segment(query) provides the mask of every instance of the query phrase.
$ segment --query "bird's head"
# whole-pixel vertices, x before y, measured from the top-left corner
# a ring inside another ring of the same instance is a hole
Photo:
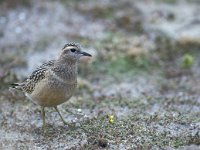
[[[81,51],[81,49],[79,45],[80,44],[72,43],[68,43],[67,45],[66,43],[61,51],[61,55],[59,56],[65,59],[65,60],[74,61],[78,61],[80,57],[85,56],[89,56],[89,57],[93,56],[85,52]]]

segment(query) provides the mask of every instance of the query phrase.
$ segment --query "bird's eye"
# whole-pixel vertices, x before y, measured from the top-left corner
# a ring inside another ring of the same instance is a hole
[[[71,49],[71,52],[75,52],[77,50],[75,49]]]

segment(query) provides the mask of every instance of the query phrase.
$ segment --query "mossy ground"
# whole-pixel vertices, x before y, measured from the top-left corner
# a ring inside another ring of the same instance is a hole
[[[45,27],[38,22],[39,27],[37,31],[30,29],[28,37],[23,34],[26,38],[19,39],[16,43],[17,33],[10,37],[10,42],[6,42],[9,36],[1,37],[0,74],[0,149],[119,149],[190,149],[199,148],[200,140],[200,100],[199,95],[200,87],[198,83],[200,82],[199,60],[198,59],[200,46],[197,41],[174,40],[167,36],[162,36],[155,34],[155,39],[148,38],[152,35],[152,31],[145,30],[143,26],[145,22],[142,17],[140,10],[136,7],[137,2],[127,1],[116,1],[117,6],[111,2],[103,3],[99,3],[96,1],[86,1],[85,3],[77,1],[59,2],[48,1],[43,3],[37,2],[29,4],[28,8],[22,4],[23,12],[19,11],[18,6],[9,8],[9,11],[5,12],[3,17],[9,17],[10,8],[17,16],[24,13],[29,17],[26,23],[31,25],[33,20],[38,19],[38,10],[47,18],[51,18],[52,22],[44,21]],[[18,72],[18,68],[24,68],[29,67],[29,61],[26,57],[30,58],[34,54],[34,58],[38,55],[45,54],[44,58],[47,57],[49,51],[55,51],[54,48],[62,48],[61,44],[66,42],[70,40],[78,40],[85,47],[84,50],[90,50],[94,55],[92,60],[81,62],[79,66],[79,85],[74,97],[67,102],[59,106],[62,114],[72,127],[63,125],[57,113],[52,108],[46,109],[47,133],[43,134],[40,107],[32,103],[21,93],[16,91],[13,96],[8,89],[10,83],[18,82],[19,78],[24,78],[24,76]],[[7,21],[7,27],[2,33],[7,34],[13,22]],[[73,18],[61,19],[69,12],[73,12]],[[189,55],[193,62],[183,61],[185,55]],[[55,12],[56,18],[50,16],[51,9],[60,10]],[[79,23],[84,30],[79,30],[81,34],[77,33]],[[46,32],[45,28],[49,28],[50,34]],[[171,5],[174,1],[165,1]],[[31,36],[32,40],[23,40]],[[90,35],[92,29],[96,34]],[[123,13],[122,8],[128,8]],[[110,116],[114,116],[111,122]],[[96,25],[95,31],[92,27]],[[64,26],[66,30],[60,27]]]

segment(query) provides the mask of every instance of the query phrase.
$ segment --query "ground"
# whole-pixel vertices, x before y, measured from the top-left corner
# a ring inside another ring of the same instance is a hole
[[[149,0],[135,1],[127,0],[123,1],[115,0],[96,1],[88,0],[83,2],[71,0],[67,1],[53,1],[10,0],[0,2],[0,121],[0,149],[168,149],[180,149],[191,150],[200,149],[200,75],[199,62],[200,36],[199,15],[200,3],[196,0]],[[40,107],[31,102],[20,91],[9,92],[10,84],[24,80],[36,67],[46,61],[55,59],[64,44],[73,41],[80,43],[83,49],[94,56],[90,59],[84,59],[80,60],[79,68],[78,87],[73,97],[67,102],[57,107],[71,126],[63,125],[57,113],[51,108],[47,109],[46,118],[48,130],[46,134],[43,133]]]

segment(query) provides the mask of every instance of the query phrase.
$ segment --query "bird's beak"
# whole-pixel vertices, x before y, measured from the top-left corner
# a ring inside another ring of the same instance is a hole
[[[88,53],[84,52],[80,52],[81,55],[83,56],[87,56],[92,57],[92,55]]]

